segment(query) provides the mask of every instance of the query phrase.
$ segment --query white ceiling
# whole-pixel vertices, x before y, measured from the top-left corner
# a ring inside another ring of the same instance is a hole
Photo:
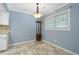
[[[17,11],[26,13],[32,15],[36,12],[36,3],[9,3],[5,4],[7,5],[9,10]],[[68,4],[66,3],[40,3],[39,6],[40,14],[41,12],[44,16],[45,15],[52,11],[56,9],[64,6]]]

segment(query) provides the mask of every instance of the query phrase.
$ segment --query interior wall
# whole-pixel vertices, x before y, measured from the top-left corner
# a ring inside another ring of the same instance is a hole
[[[11,44],[21,42],[29,41],[30,40],[34,40],[35,39],[35,35],[36,31],[35,33],[36,29],[35,26],[36,28],[35,18],[33,16],[22,13],[13,11],[9,11],[10,15],[10,41],[9,39],[10,43]]]
[[[74,52],[79,54],[79,4],[75,4],[71,6],[73,7],[70,8],[70,19],[71,17],[70,21],[71,29],[70,31],[56,30],[45,30],[45,17],[42,17],[42,37],[43,39],[55,44],[59,46],[67,49]],[[51,13],[48,14],[51,15],[57,11],[57,10]],[[61,10],[66,9],[67,5],[66,7],[59,9]],[[47,14],[47,16],[48,16],[48,15]]]

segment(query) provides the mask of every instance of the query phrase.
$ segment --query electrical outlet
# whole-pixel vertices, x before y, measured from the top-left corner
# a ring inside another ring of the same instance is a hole
[[[57,42],[57,40],[54,40],[54,42]]]

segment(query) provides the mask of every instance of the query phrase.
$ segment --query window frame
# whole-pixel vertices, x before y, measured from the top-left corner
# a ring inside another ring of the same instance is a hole
[[[63,11],[62,11],[52,15],[45,17],[45,30],[68,30],[69,32],[70,28],[70,9],[68,9]],[[65,28],[56,28],[56,18],[55,21],[55,27],[51,29],[48,28],[47,25],[48,18],[52,17],[50,18],[54,17],[55,18],[58,16],[56,15],[61,15],[67,12],[68,14],[68,15],[67,21],[68,20],[67,24],[68,22],[67,26],[69,27]]]

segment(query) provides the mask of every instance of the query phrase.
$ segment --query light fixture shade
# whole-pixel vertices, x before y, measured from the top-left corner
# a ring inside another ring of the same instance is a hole
[[[36,18],[39,18],[43,15],[39,13],[35,13],[33,16]]]

